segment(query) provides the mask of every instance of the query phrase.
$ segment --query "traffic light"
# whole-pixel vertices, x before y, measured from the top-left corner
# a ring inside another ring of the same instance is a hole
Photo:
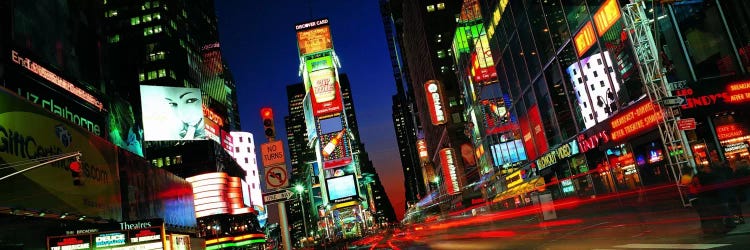
[[[83,185],[81,181],[81,170],[82,172],[80,161],[80,156],[77,156],[75,161],[71,162],[69,166],[73,180],[73,185],[75,186],[79,186]]]
[[[269,140],[275,139],[275,129],[273,119],[273,112],[271,108],[265,107],[261,109],[261,116],[263,124],[265,137],[266,136]]]

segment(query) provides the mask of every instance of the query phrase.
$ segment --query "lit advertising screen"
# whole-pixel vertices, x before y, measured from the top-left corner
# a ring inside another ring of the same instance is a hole
[[[475,82],[480,83],[490,83],[494,82],[497,78],[497,73],[495,68],[490,46],[488,38],[483,29],[482,30],[483,34],[478,38],[474,40],[475,48],[476,52],[472,55],[471,66],[471,74]]]
[[[329,200],[334,203],[337,203],[352,200],[357,194],[356,182],[354,175],[346,175],[344,176],[326,179],[326,186]]]
[[[323,161],[324,169],[333,168],[349,164],[351,161],[349,140],[346,129],[342,129],[341,131],[334,133],[320,135],[320,139],[321,153],[323,157]]]
[[[123,99],[115,97],[110,100],[108,118],[109,136],[110,142],[118,146],[142,157],[143,153],[142,144],[143,146],[143,130],[133,111],[132,105]]]
[[[484,115],[484,120],[487,134],[494,134],[510,130],[510,127],[503,130],[499,129],[502,126],[507,124],[509,120],[509,114],[508,110],[505,105],[505,101],[501,98],[495,99],[489,99],[481,100],[480,104],[482,108],[482,112]]]
[[[133,154],[120,148],[117,159],[120,171],[120,176],[123,181],[122,199],[124,220],[135,220],[141,218],[163,218],[165,223],[169,226],[178,226],[188,228],[196,226],[192,186],[188,181],[166,170],[150,166],[146,160]]]
[[[297,30],[297,39],[299,51],[299,55],[305,55],[331,49],[333,48],[331,36],[329,27],[326,19],[326,24],[302,30]]]
[[[210,120],[206,119],[205,122],[205,129],[208,139],[212,140],[218,143],[222,143],[220,136],[221,131],[219,125]]]
[[[312,55],[313,58],[307,58],[306,63],[307,71],[310,72],[327,69],[333,68],[333,63],[332,58],[329,53],[322,53],[320,54]],[[318,58],[318,55],[322,55],[320,56]]]
[[[244,205],[244,201],[242,187],[242,180],[238,177],[231,177],[223,172],[217,172],[213,173],[208,173],[186,178],[186,180],[192,184],[192,191],[194,195],[195,213],[195,218],[199,218],[212,215],[223,214],[243,214],[252,211],[249,206]]]
[[[7,207],[33,208],[42,211],[48,209],[118,220],[122,219],[122,208],[120,202],[120,180],[117,169],[115,147],[104,139],[94,135],[85,129],[11,94],[7,90],[0,88],[0,146],[0,163],[5,167],[0,170],[0,177],[31,167],[30,163],[41,163],[40,159],[67,154],[78,151],[82,152],[81,161],[82,172],[81,179],[82,186],[75,186],[68,166],[74,159],[63,160],[51,163],[39,170],[27,171],[4,180],[0,181],[0,205]],[[30,164],[16,164],[20,162]]]
[[[566,71],[573,85],[579,108],[584,120],[585,128],[590,128],[602,121],[608,118],[617,111],[617,98],[616,93],[620,90],[620,84],[615,72],[609,51],[605,51],[580,59],[580,64],[574,63],[568,66]],[[609,84],[611,79],[612,85]]]
[[[172,87],[140,85],[142,105],[144,129],[144,137],[146,141],[190,140],[203,140],[208,139],[205,129],[201,92],[199,88],[192,88]]]
[[[313,114],[317,116],[340,112],[343,110],[343,104],[341,96],[340,88],[335,78],[335,74],[333,69],[326,69],[313,72],[310,73],[309,80],[311,85],[309,93],[310,92],[312,104]]]
[[[507,142],[492,145],[490,148],[492,152],[494,164],[497,167],[501,167],[506,164],[510,164],[522,161],[527,159],[523,144],[521,140],[515,140]]]
[[[338,132],[342,130],[343,130],[343,121],[342,116],[338,115],[332,117],[321,119],[319,119],[320,130],[320,134],[328,134]]]
[[[47,237],[48,250],[92,249],[127,250],[135,249],[156,250],[164,249],[164,238],[163,221],[159,219],[150,219],[152,220],[129,221],[118,223],[99,224],[88,228],[74,229],[72,228],[66,229],[66,233],[74,233],[70,235],[54,236]]]

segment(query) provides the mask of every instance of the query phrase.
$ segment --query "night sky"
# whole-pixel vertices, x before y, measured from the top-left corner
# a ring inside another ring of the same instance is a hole
[[[362,139],[399,218],[403,216],[404,200],[403,176],[391,116],[391,96],[396,92],[379,8],[378,1],[343,0],[273,1],[217,0],[216,4],[222,52],[236,80],[242,129],[255,134],[256,146],[267,140],[263,137],[259,108],[267,106],[273,108],[278,139],[285,139],[284,118],[288,113],[286,86],[303,80],[298,76],[299,62],[294,24],[321,18],[329,18],[334,48],[341,62],[340,73],[346,73],[351,81],[354,104]],[[276,209],[269,207],[269,220],[274,221]],[[257,153],[260,158],[260,152],[258,148]]]

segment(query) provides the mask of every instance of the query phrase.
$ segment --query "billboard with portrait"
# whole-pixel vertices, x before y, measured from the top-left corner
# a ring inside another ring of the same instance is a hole
[[[333,69],[327,69],[309,73],[309,79],[311,86],[309,90],[311,98],[313,115],[318,116],[340,112],[343,110],[343,102],[341,97],[341,93],[339,85],[336,79],[335,73]]]
[[[314,21],[309,23],[297,25],[297,39],[300,56],[331,49],[333,48],[329,25],[327,18],[322,20]]]
[[[74,185],[71,171],[67,168],[73,159],[58,161],[37,169],[13,176],[0,182],[0,207],[18,207],[76,213],[89,216],[97,216],[107,219],[121,220],[122,214],[120,203],[120,185],[114,146],[102,138],[94,135],[83,128],[39,107],[30,104],[19,97],[1,89],[0,94],[0,164],[10,164],[0,170],[0,176],[4,176],[63,155],[78,151],[82,153],[81,160],[81,186]]]
[[[354,175],[346,175],[343,176],[326,179],[326,187],[328,194],[329,201],[336,203],[348,201],[353,199],[353,197],[357,196],[357,190],[356,183]]]
[[[139,156],[143,157],[143,151],[142,147],[143,143],[143,130],[139,121],[137,120],[131,104],[123,99],[118,97],[110,99],[109,107],[108,120],[109,138],[111,142],[119,147],[127,150]]]
[[[205,126],[200,88],[193,88],[173,87],[140,85],[143,114],[144,135],[145,141],[193,140],[204,140],[209,138],[205,130]]]
[[[163,218],[168,228],[174,226],[189,228],[196,227],[192,188],[191,184],[184,179],[163,169],[150,166],[146,160],[133,154],[128,151],[120,149],[117,156],[121,178],[123,182],[122,199],[124,220],[134,220],[146,218]]]

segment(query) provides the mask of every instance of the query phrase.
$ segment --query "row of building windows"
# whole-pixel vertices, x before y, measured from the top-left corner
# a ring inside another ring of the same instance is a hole
[[[168,157],[170,156],[160,158],[152,159],[152,163],[154,166],[159,168],[183,163],[181,154],[173,157]]]
[[[147,1],[141,6],[141,10],[148,10],[148,9],[160,7],[160,2],[158,1]]]
[[[445,4],[443,3],[439,3],[435,5],[427,5],[426,8],[428,12],[432,12],[436,10],[441,10],[445,9]]]
[[[160,69],[156,70],[150,71],[146,73],[140,73],[139,76],[139,82],[142,82],[148,80],[152,80],[165,77],[167,76],[167,72],[169,72],[169,77],[173,79],[176,79],[176,75],[174,71],[172,70],[167,71],[166,69]]]
[[[157,26],[148,27],[144,28],[143,35],[145,36],[149,36],[155,34],[161,33],[163,30],[161,25],[155,25]]]
[[[157,13],[148,14],[138,17],[132,17],[130,21],[131,21],[131,25],[136,26],[134,25],[138,25],[141,23],[145,23],[150,22],[156,20],[161,20],[161,14],[157,12]]]

